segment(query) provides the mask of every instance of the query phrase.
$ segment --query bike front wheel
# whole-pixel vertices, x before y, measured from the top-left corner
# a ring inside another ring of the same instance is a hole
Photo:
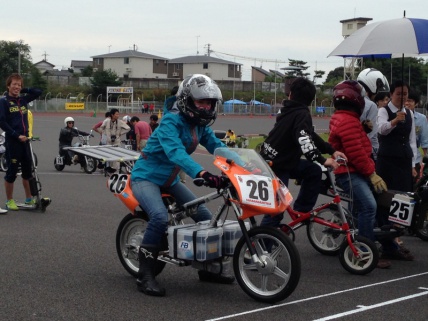
[[[254,299],[261,302],[272,303],[283,300],[289,296],[296,288],[300,278],[301,268],[300,256],[297,249],[292,241],[281,231],[272,227],[260,226],[247,231],[252,245],[261,263],[254,263],[249,255],[248,247],[243,236],[238,242],[234,251],[233,264],[235,276],[238,283],[245,293]]]
[[[338,254],[345,239],[345,234],[340,232],[336,227],[336,229],[311,220],[307,226],[307,236],[312,246],[319,252],[325,255],[334,256]],[[317,213],[317,218],[323,220],[328,224],[335,224],[342,227],[343,221],[336,205],[332,203],[330,206],[322,210]],[[350,213],[344,208],[345,213],[350,216]]]
[[[8,167],[6,158],[4,152],[0,157],[0,166],[2,171],[5,172],[7,171]]]
[[[379,259],[379,253],[375,243],[369,239],[365,237],[359,236],[354,236],[353,244],[357,250],[359,256],[355,256],[348,243],[349,242],[345,242],[341,245],[339,256],[340,262],[345,269],[352,274],[363,275],[370,273],[377,266]]]
[[[91,174],[95,171],[97,167],[97,163],[96,159],[95,159],[91,157],[86,157],[85,155],[85,163],[83,167],[85,172],[89,174]]]

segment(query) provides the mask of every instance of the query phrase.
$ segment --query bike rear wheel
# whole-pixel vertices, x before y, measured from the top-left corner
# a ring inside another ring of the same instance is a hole
[[[54,166],[57,171],[62,171],[64,169],[65,165],[63,163],[62,165],[58,164],[57,163],[57,158],[55,158],[54,161]]]
[[[415,231],[417,236],[421,239],[425,241],[428,241],[428,202],[423,202],[420,207],[416,223],[416,229]],[[413,214],[416,215],[416,213]]]
[[[129,214],[124,217],[118,227],[116,237],[116,249],[121,263],[127,272],[130,273],[133,277],[137,277],[139,266],[139,262],[138,251],[144,236],[148,221],[147,216],[143,213],[136,214],[138,215]],[[167,263],[157,260],[154,271],[156,275],[160,274]]]
[[[334,256],[338,254],[341,246],[345,240],[345,235],[336,229],[331,228],[325,225],[323,225],[311,220],[307,226],[307,235],[310,242],[313,247],[319,252],[325,255]],[[322,210],[317,214],[317,218],[325,220],[328,223],[332,223],[337,224],[341,226],[343,222],[340,216],[337,205],[332,204],[327,208]],[[350,213],[344,208],[345,213],[350,216]]]
[[[344,242],[341,247],[339,256],[340,262],[345,269],[349,272],[353,274],[360,275],[364,275],[370,273],[374,269],[375,269],[379,260],[379,253],[377,248],[374,242],[367,238],[358,235],[354,237],[353,244],[356,248],[360,257],[355,256],[350,247],[348,242]]]
[[[248,247],[243,236],[238,242],[234,251],[233,264],[235,276],[238,283],[247,295],[260,302],[273,303],[287,298],[296,288],[300,278],[301,268],[300,256],[297,249],[292,241],[281,231],[272,227],[263,226],[259,226],[248,231],[249,237],[254,248],[259,258],[263,262],[263,266],[254,263],[248,256]]]

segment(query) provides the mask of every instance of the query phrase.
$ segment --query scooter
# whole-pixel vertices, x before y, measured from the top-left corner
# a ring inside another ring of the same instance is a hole
[[[51,204],[51,199],[47,197],[42,197],[41,193],[42,187],[40,180],[37,173],[37,166],[35,154],[34,154],[31,141],[35,141],[40,139],[36,138],[29,138],[28,143],[30,148],[30,152],[32,156],[32,177],[29,181],[31,195],[33,196],[36,202],[34,205],[29,205],[24,203],[20,203],[16,202],[16,204],[20,210],[40,210],[41,212],[45,212],[47,207]]]
[[[7,164],[5,154],[6,150],[5,143],[5,132],[2,132],[0,135],[0,169],[5,172],[7,171]]]
[[[78,155],[78,162],[74,163],[67,150],[67,148],[63,148],[60,150],[60,154],[55,157],[54,162],[55,169],[58,171],[62,171],[66,165],[69,166],[79,164],[83,168],[86,173],[91,174],[97,169],[97,160],[91,157],[86,156],[82,155]],[[85,147],[90,146],[89,141],[91,137],[94,137],[92,129],[88,136],[78,135],[79,141],[74,144],[73,143],[73,147]]]
[[[219,274],[230,269],[232,264],[237,282],[246,294],[257,301],[269,303],[280,301],[288,297],[296,288],[300,278],[301,266],[300,257],[296,247],[289,237],[278,229],[267,226],[257,226],[255,216],[264,214],[277,215],[283,212],[292,202],[292,197],[287,188],[275,175],[264,160],[252,149],[238,149],[218,148],[215,152],[214,165],[221,171],[225,187],[179,206],[171,195],[165,193],[161,194],[169,216],[169,226],[164,238],[164,248],[159,254],[155,267],[155,275],[161,273],[167,263],[180,267],[190,266],[196,269]],[[144,236],[149,218],[147,214],[139,205],[132,192],[129,174],[114,174],[109,177],[107,186],[112,193],[124,203],[131,213],[125,216],[119,225],[116,236],[116,248],[121,264],[135,278],[139,268],[138,252]],[[198,206],[216,199],[222,200],[211,220],[192,224],[184,224],[184,219],[196,213]],[[200,178],[193,181],[198,186],[206,185],[205,181]],[[225,220],[230,214],[237,220]]]
[[[5,172],[7,171],[8,167],[5,154],[6,150],[5,137],[5,132],[2,132],[0,135],[0,169]],[[33,151],[33,158],[34,156],[36,166],[38,165],[38,161],[37,156]],[[38,137],[35,137],[31,140],[35,141],[40,140]]]

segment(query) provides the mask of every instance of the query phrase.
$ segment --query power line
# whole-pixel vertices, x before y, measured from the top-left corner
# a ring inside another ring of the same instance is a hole
[[[279,63],[289,63],[289,61],[276,60],[261,58],[249,57],[237,55],[225,53],[213,50],[211,50],[209,51],[213,53],[220,54],[230,56],[237,58],[254,61],[266,62]]]

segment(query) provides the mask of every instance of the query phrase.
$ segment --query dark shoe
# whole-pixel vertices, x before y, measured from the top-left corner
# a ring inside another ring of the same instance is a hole
[[[388,260],[387,260],[380,258],[377,265],[377,268],[382,269],[386,269],[390,267],[391,266],[391,262]]]
[[[235,278],[234,276],[229,276],[218,274],[217,274],[202,270],[199,270],[198,273],[200,281],[224,284],[230,284],[234,282]]]
[[[384,252],[383,251],[381,259],[395,260],[412,261],[414,260],[414,256],[410,253],[407,253],[405,252],[401,249],[397,249],[397,250],[390,252]]]
[[[155,296],[165,296],[165,289],[161,287],[155,279],[154,274],[154,267],[156,263],[159,251],[157,247],[141,246],[139,250],[139,268],[137,282],[136,280],[138,290],[148,295]]]
[[[400,244],[399,248],[401,251],[407,254],[410,253],[410,250],[407,248],[401,245]]]

